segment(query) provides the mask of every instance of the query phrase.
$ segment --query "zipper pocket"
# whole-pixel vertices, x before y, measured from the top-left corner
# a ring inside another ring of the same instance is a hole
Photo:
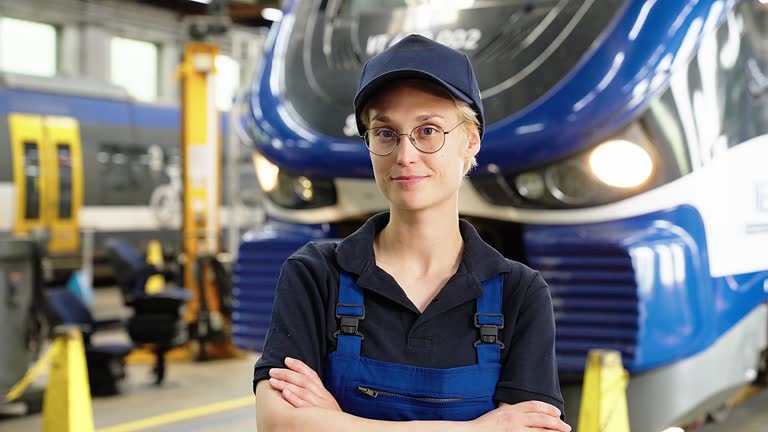
[[[465,400],[464,398],[441,398],[423,397],[406,394],[389,392],[380,390],[377,390],[365,387],[360,386],[356,388],[360,392],[371,397],[375,398],[380,395],[384,395],[396,397],[412,399],[416,399],[424,401],[437,402],[449,402]]]

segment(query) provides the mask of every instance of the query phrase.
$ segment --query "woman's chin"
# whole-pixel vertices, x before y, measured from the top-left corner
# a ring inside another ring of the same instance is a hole
[[[432,206],[435,204],[432,200],[425,199],[425,197],[409,196],[405,197],[401,195],[389,200],[393,209],[408,211],[416,211],[423,210]]]
[[[397,198],[389,200],[393,209],[409,211],[415,211],[423,209],[429,206],[427,204],[424,200],[408,199],[404,199],[401,197],[397,197]]]

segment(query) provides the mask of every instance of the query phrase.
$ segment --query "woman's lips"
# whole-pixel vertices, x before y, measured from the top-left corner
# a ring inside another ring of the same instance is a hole
[[[396,177],[393,177],[393,181],[398,184],[405,185],[412,185],[417,183],[426,178],[428,178],[425,176],[400,176]]]

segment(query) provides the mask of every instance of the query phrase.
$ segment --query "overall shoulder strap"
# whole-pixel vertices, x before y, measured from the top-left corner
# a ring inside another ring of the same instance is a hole
[[[474,317],[474,325],[479,329],[480,335],[479,339],[475,342],[478,358],[478,363],[500,363],[500,352],[504,347],[499,336],[499,330],[504,328],[504,317],[502,313],[502,298],[504,274],[500,273],[492,278],[482,282],[483,293],[476,301],[477,311]]]
[[[339,291],[339,298],[336,307],[336,317],[340,319],[340,328],[334,334],[338,342],[337,347],[337,351],[347,354],[360,356],[361,342],[364,338],[358,331],[359,321],[365,318],[365,312],[363,291],[356,283],[351,275],[342,271],[340,272]]]

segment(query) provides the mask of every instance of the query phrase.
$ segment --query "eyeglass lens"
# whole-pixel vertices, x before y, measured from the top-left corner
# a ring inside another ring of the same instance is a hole
[[[386,155],[394,151],[400,140],[404,136],[410,138],[414,146],[419,150],[425,153],[433,153],[438,151],[442,148],[445,138],[445,134],[443,130],[436,126],[428,125],[423,125],[413,129],[410,134],[399,134],[388,128],[374,128],[367,131],[365,137],[366,144],[371,152],[378,155]]]

